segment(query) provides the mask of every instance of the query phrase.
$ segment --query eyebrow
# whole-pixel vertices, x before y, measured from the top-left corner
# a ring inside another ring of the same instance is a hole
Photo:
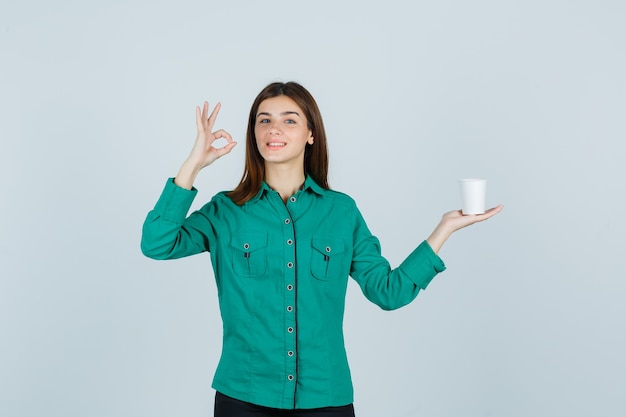
[[[281,113],[280,112],[280,116],[292,115],[293,114],[298,115],[296,116],[300,117],[300,115],[298,112],[294,111],[286,111]],[[261,112],[257,114],[257,118],[260,116],[264,115],[265,116],[271,116],[271,114],[267,112]]]

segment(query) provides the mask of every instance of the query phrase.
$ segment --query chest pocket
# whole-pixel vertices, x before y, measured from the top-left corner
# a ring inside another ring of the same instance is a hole
[[[311,272],[314,277],[321,280],[326,280],[341,276],[347,274],[342,266],[346,264],[344,244],[342,240],[318,237],[312,238],[312,247]]]
[[[234,234],[231,239],[232,259],[232,264],[233,270],[237,275],[247,277],[256,277],[264,275],[267,269],[267,233],[259,232],[247,232]]]

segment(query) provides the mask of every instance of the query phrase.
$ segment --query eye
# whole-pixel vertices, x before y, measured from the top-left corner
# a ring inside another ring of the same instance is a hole
[[[265,119],[261,119],[257,122],[260,124],[266,124],[270,122],[271,121],[267,118],[263,118]]]
[[[290,124],[296,124],[296,121],[292,119],[287,119],[285,122],[285,123]]]

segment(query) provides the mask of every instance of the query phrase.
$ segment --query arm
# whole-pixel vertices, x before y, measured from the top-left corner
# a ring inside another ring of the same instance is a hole
[[[369,231],[359,212],[354,235],[355,239],[355,245],[351,270],[351,275],[359,284],[365,296],[384,310],[390,310],[399,308],[413,301],[421,290],[425,289],[434,277],[445,270],[445,265],[437,254],[442,246],[452,233],[462,228],[487,219],[501,211],[503,206],[498,206],[481,215],[463,216],[460,211],[453,211],[445,214],[442,219],[429,238],[421,243],[402,263],[399,267],[392,269],[381,253],[379,241]]]
[[[142,232],[141,245],[142,252],[147,256],[156,259],[169,259],[182,257],[208,250],[213,231],[206,210],[195,212],[185,218],[197,191],[193,188],[193,184],[200,170],[209,165],[222,156],[230,152],[236,144],[225,130],[211,132],[221,105],[217,104],[212,113],[208,116],[208,103],[205,102],[202,111],[196,106],[196,116],[197,136],[192,151],[181,167],[176,178],[168,181],[162,194],[153,210],[149,213],[144,223]],[[214,148],[213,143],[220,138],[225,138],[228,142],[223,148]]]
[[[208,250],[214,236],[211,223],[207,214],[210,209],[210,205],[205,207],[200,211],[195,212],[186,218],[188,211],[197,192],[195,188],[191,190],[184,189],[176,185],[173,180],[169,178],[162,193],[153,210],[149,212],[143,224],[141,240],[141,250],[144,255],[153,259],[173,259],[188,256]]]
[[[371,234],[361,215],[357,212],[353,237],[354,244],[350,274],[359,285],[366,298],[384,310],[393,310],[408,304],[413,301],[421,290],[425,289],[433,278],[439,273],[445,270],[445,264],[424,240],[397,268],[392,269],[387,260],[382,256],[379,240]]]

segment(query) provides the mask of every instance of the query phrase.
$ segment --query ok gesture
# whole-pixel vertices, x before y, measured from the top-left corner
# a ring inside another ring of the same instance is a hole
[[[202,111],[198,105],[196,108],[196,118],[197,136],[193,147],[188,157],[182,166],[175,180],[176,184],[184,188],[191,189],[196,177],[200,170],[209,165],[219,158],[227,154],[235,147],[237,143],[233,141],[231,135],[223,129],[212,131],[221,106],[219,102],[208,116],[209,104],[205,100]],[[215,141],[222,138],[226,139],[227,144],[218,148],[213,145]]]

